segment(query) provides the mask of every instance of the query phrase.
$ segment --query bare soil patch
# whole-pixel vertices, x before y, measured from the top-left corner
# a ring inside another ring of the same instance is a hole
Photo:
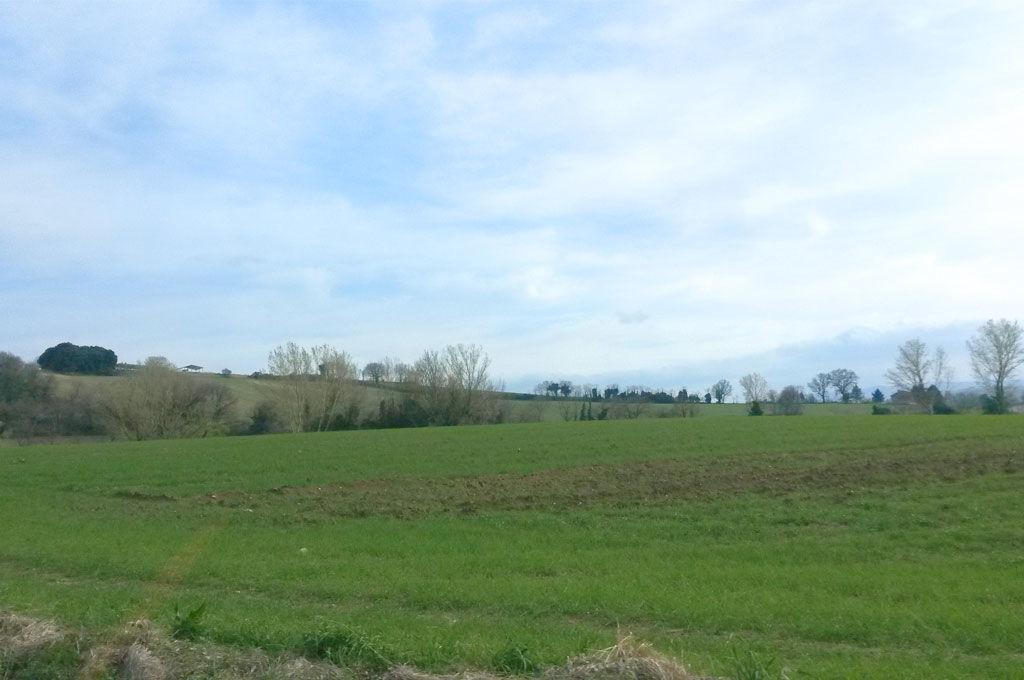
[[[562,510],[575,507],[619,507],[657,504],[751,494],[785,494],[908,484],[923,481],[952,481],[990,473],[1016,474],[1024,469],[1024,453],[1011,449],[963,450],[934,456],[925,447],[913,446],[901,450],[749,455],[689,460],[668,460],[554,469],[534,473],[440,478],[386,478],[327,485],[277,488],[257,493],[227,491],[195,497],[186,502],[227,506],[250,510],[261,507],[287,506],[294,512],[311,520],[323,515],[347,517],[386,516],[409,519],[436,513],[468,514],[488,510]]]

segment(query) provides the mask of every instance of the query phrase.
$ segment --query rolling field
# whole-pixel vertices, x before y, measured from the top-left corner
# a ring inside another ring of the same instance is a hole
[[[196,627],[203,641],[297,655],[335,644],[334,660],[360,668],[402,663],[436,673],[464,668],[501,669],[511,649],[542,667],[614,642],[617,631],[630,631],[704,675],[732,676],[734,656],[753,651],[792,678],[1024,678],[1024,421],[1017,417],[910,417],[886,418],[705,418],[533,424],[0,449],[0,609],[43,618],[100,636],[142,616],[167,631],[184,612],[206,605]]]

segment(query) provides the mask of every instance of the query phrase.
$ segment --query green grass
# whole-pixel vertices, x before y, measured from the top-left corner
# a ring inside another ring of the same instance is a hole
[[[144,615],[168,631],[185,623],[188,634],[216,642],[294,652],[367,669],[405,662],[434,672],[467,666],[523,673],[613,642],[617,630],[629,630],[703,673],[729,675],[771,659],[792,678],[1024,678],[1024,422],[1016,417],[897,418],[709,418],[447,428],[5,449],[0,456],[0,607],[102,633]]]

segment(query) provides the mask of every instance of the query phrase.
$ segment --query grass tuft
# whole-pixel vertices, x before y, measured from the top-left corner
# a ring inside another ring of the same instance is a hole
[[[552,674],[557,680],[589,680],[597,678],[629,678],[633,680],[693,680],[694,676],[680,663],[660,653],[649,643],[640,641],[631,633],[624,634],[620,632],[616,644],[608,648],[571,660],[562,668]]]
[[[541,665],[534,657],[532,650],[526,644],[510,644],[495,655],[492,661],[492,667],[499,672],[518,675],[533,674],[540,670]]]
[[[355,630],[346,628],[319,631],[305,637],[301,646],[301,653],[308,658],[326,660],[338,666],[347,666],[379,671],[384,670],[394,665],[385,654],[382,643]]]
[[[789,680],[783,671],[775,672],[775,658],[765,660],[761,658],[752,650],[748,650],[745,654],[741,654],[736,647],[733,647],[733,671],[732,676],[733,680],[772,680],[776,677],[780,680]]]

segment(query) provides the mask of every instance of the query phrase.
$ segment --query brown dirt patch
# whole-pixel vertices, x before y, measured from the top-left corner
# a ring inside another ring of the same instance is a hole
[[[278,488],[259,493],[225,492],[194,497],[190,502],[248,509],[287,506],[300,517],[332,516],[353,517],[382,516],[409,518],[438,513],[467,514],[487,510],[556,510],[577,507],[625,507],[750,494],[787,494],[834,489],[860,489],[877,486],[898,486],[921,481],[954,481],[988,473],[1016,473],[1024,469],[1024,453],[1009,449],[993,449],[932,455],[925,447],[909,447],[897,452],[833,452],[734,456],[688,460],[667,460],[546,470],[534,473],[442,478],[387,478],[328,485]]]

